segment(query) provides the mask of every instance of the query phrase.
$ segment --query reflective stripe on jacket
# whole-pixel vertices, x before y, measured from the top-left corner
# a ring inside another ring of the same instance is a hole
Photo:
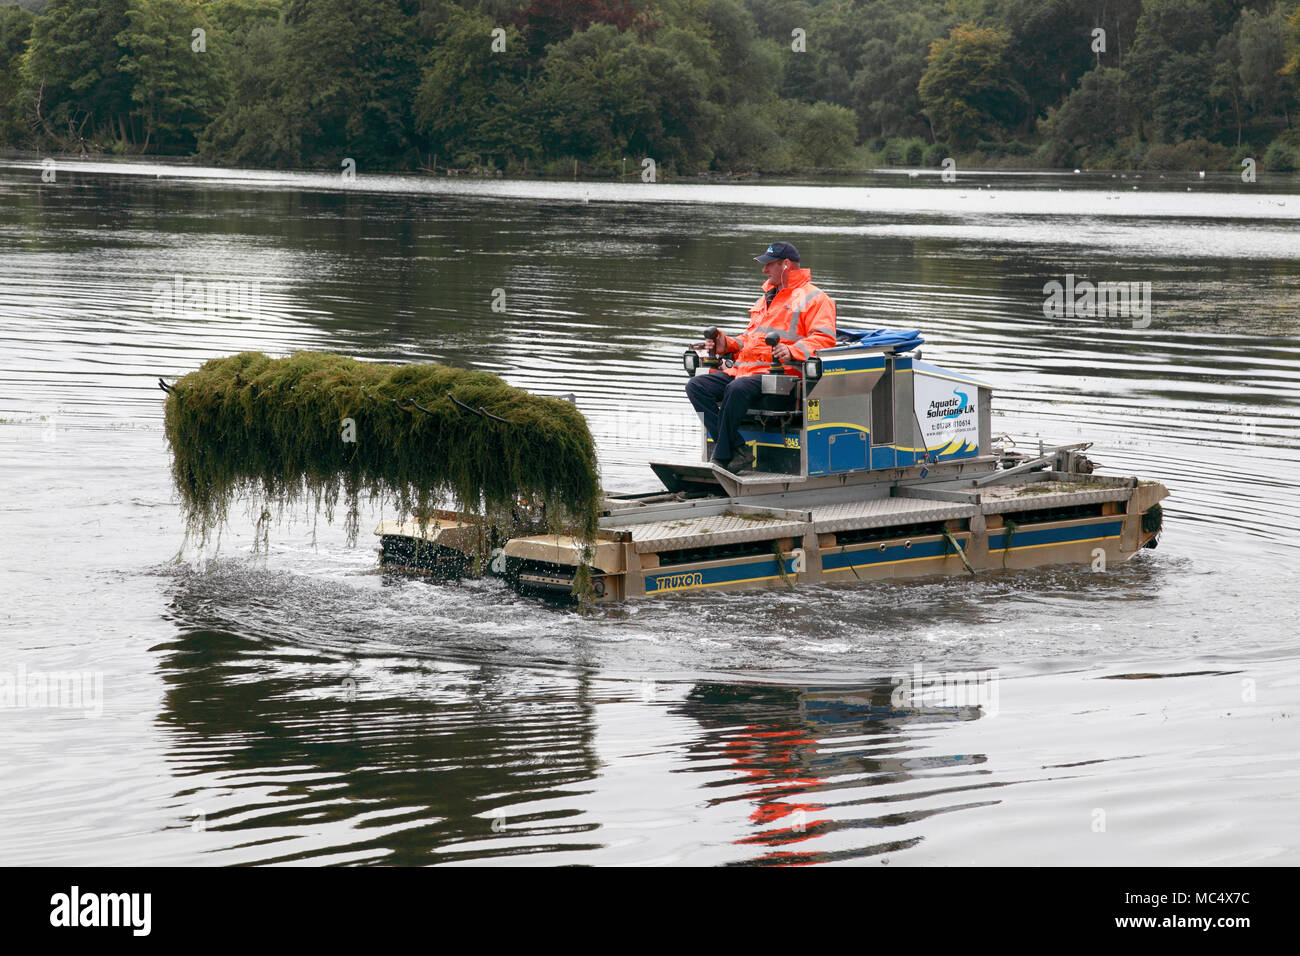
[[[767,372],[772,364],[772,349],[764,342],[768,333],[776,331],[790,348],[795,362],[801,362],[819,349],[833,347],[836,343],[836,309],[834,301],[811,282],[810,269],[798,269],[789,271],[786,287],[777,292],[768,305],[766,292],[771,289],[771,282],[764,283],[764,292],[750,310],[750,325],[739,338],[725,336],[727,354],[735,353],[735,366],[722,369],[729,375],[740,377]],[[787,374],[799,375],[799,370],[786,367]]]

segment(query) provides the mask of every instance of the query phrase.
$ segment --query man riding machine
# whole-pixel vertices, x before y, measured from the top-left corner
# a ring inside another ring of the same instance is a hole
[[[810,270],[799,268],[799,252],[790,242],[775,242],[754,260],[762,264],[766,278],[762,294],[751,308],[749,327],[736,339],[716,329],[709,330],[709,339],[696,345],[717,357],[717,366],[706,375],[693,376],[686,385],[687,395],[714,443],[712,463],[736,475],[755,466],[755,450],[741,438],[739,427],[746,414],[758,403],[763,389],[762,376],[772,371],[799,377],[801,363],[819,349],[836,345],[836,309],[834,301],[811,282]]]

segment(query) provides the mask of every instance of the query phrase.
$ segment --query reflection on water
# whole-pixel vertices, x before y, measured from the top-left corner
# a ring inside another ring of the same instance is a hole
[[[222,630],[188,630],[156,648],[166,689],[159,720],[183,818],[171,830],[201,829],[219,862],[328,862],[413,864],[534,854],[555,863],[572,854],[610,855],[614,848],[600,826],[601,807],[586,805],[603,771],[597,709],[626,701],[626,688],[598,688],[590,675],[397,659],[294,652]],[[634,690],[646,710],[665,694],[667,714],[699,725],[670,760],[669,773],[686,773],[706,813],[721,808],[736,833],[717,862],[804,864],[885,854],[913,846],[921,837],[897,837],[897,828],[942,813],[995,804],[999,798],[978,792],[1005,784],[989,779],[983,754],[922,755],[916,743],[928,727],[980,718],[981,707],[923,700],[898,703],[898,683],[883,679],[857,687],[774,687],[720,683]]]
[[[195,629],[158,648],[167,690],[158,724],[170,742],[169,759],[178,782],[196,779],[175,794],[222,844],[222,862],[379,862],[398,865],[526,853],[555,853],[588,847],[595,824],[573,820],[575,810],[514,813],[515,806],[577,793],[596,776],[591,706],[583,679],[550,682],[540,673],[521,681],[499,668],[380,662],[382,683],[367,660],[339,661],[316,655],[265,650],[257,641],[220,631]]]
[[[895,703],[898,684],[882,681],[858,687],[816,688],[701,684],[690,690],[679,711],[698,721],[707,732],[699,749],[721,753],[740,777],[709,803],[748,803],[752,831],[734,842],[763,852],[745,862],[760,864],[808,864],[886,854],[915,845],[920,837],[898,839],[895,827],[939,813],[992,804],[997,801],[967,802],[967,791],[999,785],[987,780],[965,780],[986,757],[969,753],[921,757],[913,751],[916,724],[979,719],[980,708],[921,704],[916,707]],[[916,810],[912,802],[937,797],[946,805],[938,809]],[[864,846],[864,838],[847,832],[858,829],[879,830]],[[850,838],[852,849],[821,849]]]
[[[1143,179],[979,174],[951,190],[877,174],[841,184],[746,186],[464,183],[381,176],[349,190],[327,176],[72,163],[49,185],[30,163],[0,162],[0,498],[7,545],[0,555],[5,627],[0,671],[80,669],[103,673],[105,717],[0,706],[7,778],[0,780],[0,853],[13,862],[614,863],[1294,862],[1295,824],[1281,810],[1294,787],[1294,567],[1300,245],[1295,184]],[[574,393],[596,436],[606,487],[649,488],[648,459],[694,455],[697,425],[683,394],[678,352],[706,325],[740,326],[760,283],[752,255],[778,236],[794,240],[846,326],[922,328],[927,357],[996,385],[994,429],[1020,443],[1089,441],[1104,471],[1157,478],[1171,487],[1161,548],[1099,575],[1077,567],[757,594],[682,595],[579,614],[521,599],[493,580],[441,584],[377,574],[375,555],[309,515],[286,516],[267,555],[250,558],[251,525],[236,508],[217,555],[185,549],[170,487],[157,382],[238,350],[326,349],[383,361],[440,361],[488,369],[538,393]],[[1067,276],[1152,283],[1152,320],[1045,318],[1043,285]],[[178,275],[183,283],[260,283],[258,312],[159,306]],[[939,674],[994,673],[996,699],[900,698],[900,683],[919,666]],[[1122,840],[1092,828],[1101,808]],[[1181,675],[1162,680],[1096,680],[1146,673]]]

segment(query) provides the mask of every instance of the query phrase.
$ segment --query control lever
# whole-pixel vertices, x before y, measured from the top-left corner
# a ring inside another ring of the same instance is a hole
[[[785,366],[773,355],[771,365],[769,369],[769,374],[784,374]],[[765,341],[768,346],[773,348],[781,342],[780,334],[776,332],[770,332],[765,336]]]
[[[702,364],[706,367],[718,369],[722,364],[721,357],[717,350],[717,341],[721,331],[716,327],[712,327],[704,331],[704,335],[707,345],[707,355],[702,357]]]

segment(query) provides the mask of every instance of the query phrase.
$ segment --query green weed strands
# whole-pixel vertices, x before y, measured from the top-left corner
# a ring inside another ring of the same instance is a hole
[[[173,457],[172,470],[189,532],[203,541],[225,521],[231,501],[246,497],[262,503],[259,529],[263,534],[273,506],[280,512],[305,500],[332,520],[342,499],[349,542],[356,543],[361,496],[424,520],[448,498],[462,512],[483,517],[485,525],[519,512],[521,500],[534,518],[542,513],[546,530],[590,541],[595,539],[601,496],[594,445],[586,420],[570,401],[539,397],[510,386],[492,374],[431,364],[397,366],[362,362],[327,353],[300,352],[283,359],[249,352],[209,361],[168,388],[164,422]]]

